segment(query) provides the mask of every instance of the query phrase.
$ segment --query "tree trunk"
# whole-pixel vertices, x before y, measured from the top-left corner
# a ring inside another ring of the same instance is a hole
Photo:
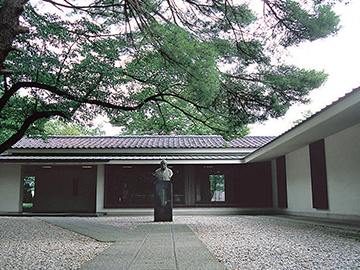
[[[4,70],[4,62],[9,52],[13,50],[18,50],[12,46],[12,43],[17,34],[26,33],[30,30],[28,28],[19,25],[19,15],[24,11],[24,6],[28,0],[5,0],[1,9],[0,10],[0,30],[1,28],[0,35],[0,74],[6,74],[11,73],[11,70]]]

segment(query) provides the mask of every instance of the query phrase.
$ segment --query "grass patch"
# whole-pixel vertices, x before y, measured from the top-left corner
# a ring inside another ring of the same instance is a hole
[[[33,203],[23,203],[23,212],[32,212],[33,207]]]

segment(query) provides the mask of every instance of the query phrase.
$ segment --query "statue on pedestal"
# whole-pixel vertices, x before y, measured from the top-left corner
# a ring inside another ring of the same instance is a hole
[[[154,174],[157,179],[154,184],[154,221],[172,221],[172,209],[173,205],[172,200],[173,193],[172,188],[172,184],[170,181],[173,174],[171,169],[167,168],[167,164],[166,160],[161,160],[161,167],[156,170]]]

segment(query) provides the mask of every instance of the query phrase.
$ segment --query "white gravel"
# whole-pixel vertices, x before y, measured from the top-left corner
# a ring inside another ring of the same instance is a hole
[[[174,216],[173,224],[187,224],[215,256],[228,269],[347,269],[360,269],[360,232],[351,230],[334,228],[303,223],[266,216],[194,216],[182,217]],[[93,221],[103,224],[131,228],[143,223],[152,223],[154,217],[100,217]]]
[[[218,259],[223,262],[227,269],[360,269],[360,233],[357,231],[345,230],[313,225],[261,216],[257,217],[205,217],[190,227],[198,236]]]
[[[32,217],[0,217],[0,269],[77,269],[83,264],[110,246],[110,244],[98,242],[92,239],[52,225]]]
[[[265,216],[195,216],[181,217],[175,216],[173,224],[187,224],[217,258],[228,269],[360,269],[360,232],[301,223],[294,221]],[[34,218],[20,218],[0,217],[0,269],[75,269],[110,245],[106,243],[100,243],[88,238],[48,224]],[[132,229],[141,224],[158,224],[153,222],[153,217],[112,217],[106,216],[94,218],[80,218],[92,222]]]

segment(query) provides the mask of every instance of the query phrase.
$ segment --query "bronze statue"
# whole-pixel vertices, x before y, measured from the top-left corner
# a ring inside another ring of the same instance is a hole
[[[154,174],[157,180],[166,181],[170,181],[172,176],[173,176],[173,173],[171,169],[167,168],[167,161],[163,159],[160,164],[161,164],[161,167],[156,170]]]

